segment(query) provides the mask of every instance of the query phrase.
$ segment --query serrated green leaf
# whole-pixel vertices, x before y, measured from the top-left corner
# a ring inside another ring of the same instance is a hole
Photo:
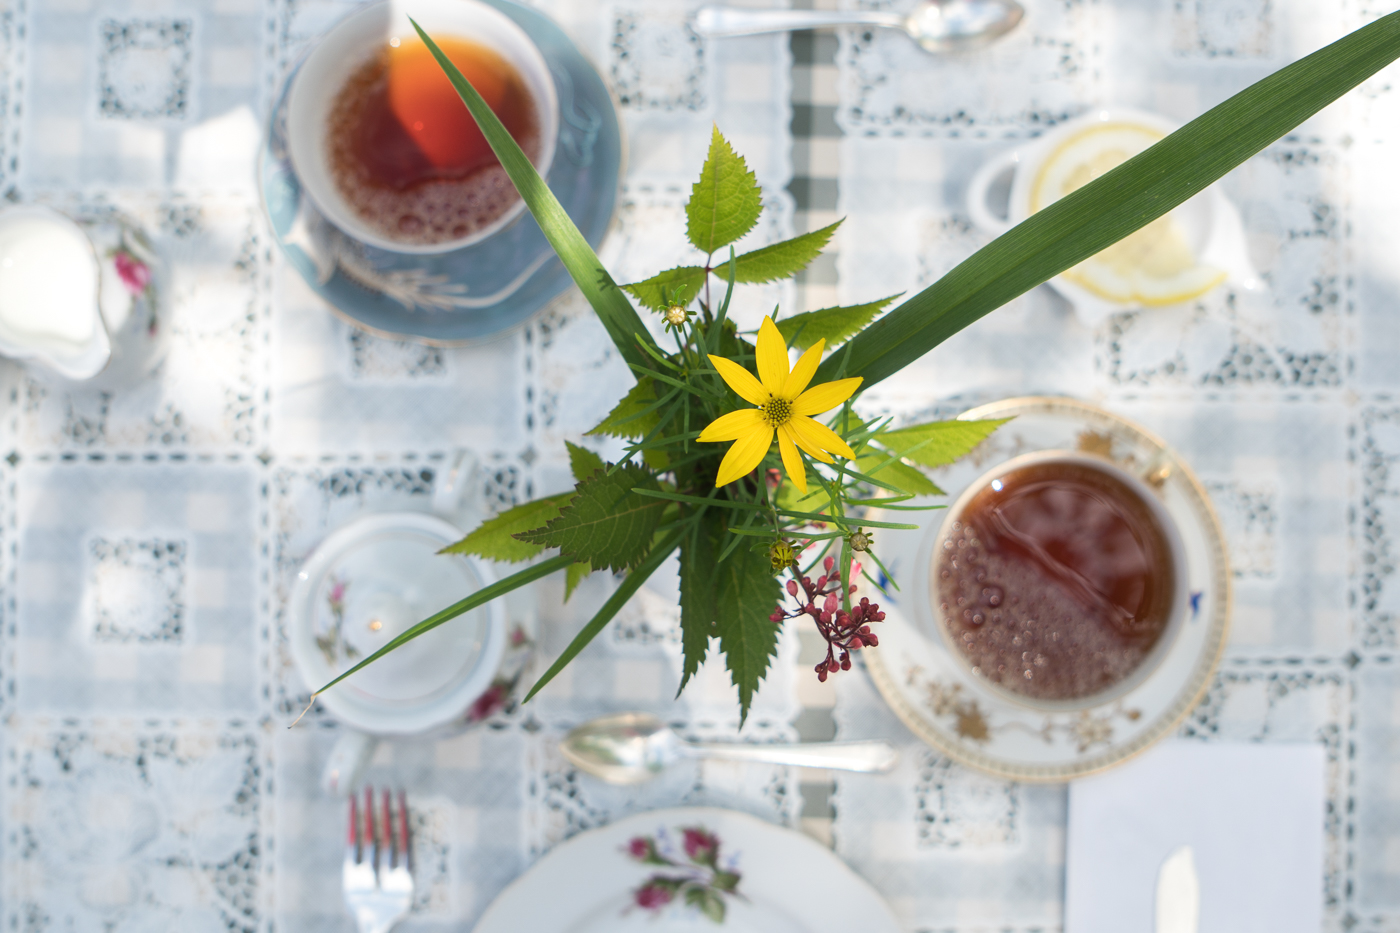
[[[711,637],[715,635],[716,597],[714,574],[717,540],[723,532],[723,516],[720,509],[711,509],[700,519],[699,528],[682,542],[680,553],[680,599],[683,664],[682,680],[677,692],[677,697],[706,658]]]
[[[530,559],[543,551],[543,546],[522,541],[514,537],[517,533],[540,527],[558,516],[575,494],[573,490],[553,496],[534,500],[514,507],[483,523],[461,540],[443,549],[441,553],[469,554],[504,562],[517,562]]]
[[[517,539],[531,544],[560,548],[563,553],[589,561],[594,568],[606,567],[616,572],[632,568],[649,553],[653,535],[667,504],[664,500],[639,495],[632,491],[635,487],[659,489],[653,475],[635,464],[626,464],[611,472],[599,471],[578,484],[574,496],[557,517],[543,527],[517,533]]]
[[[857,460],[856,468],[861,472],[872,475],[883,481],[898,487],[904,492],[915,495],[942,495],[943,491],[918,469],[902,462],[898,459],[890,460],[890,456],[885,451],[868,449]]]
[[[705,270],[698,266],[683,266],[667,270],[642,281],[620,286],[635,297],[645,306],[654,311],[663,311],[672,305],[688,306],[694,299],[705,282]]]
[[[599,455],[592,451],[565,440],[570,460],[571,472],[577,484],[581,483],[598,470],[604,468],[605,464],[603,460]]]
[[[1097,253],[1187,201],[1400,56],[1400,11],[1384,16],[1246,88],[1127,161],[1018,224],[851,340],[849,358],[828,358],[813,381],[829,381],[843,364],[848,376],[863,376],[866,389],[903,368],[970,324],[1040,284]]]
[[[773,574],[767,553],[742,547],[735,550],[715,568],[716,606],[716,627],[731,679],[739,692],[742,725],[747,716],[753,697],[768,669],[771,657],[775,657],[780,626],[769,618],[782,597],[781,586]]]
[[[747,283],[765,283],[790,277],[801,271],[821,253],[842,221],[838,221],[829,226],[737,256],[735,260],[735,281]],[[727,274],[723,265],[715,270],[717,274]]]
[[[755,174],[748,170],[745,160],[736,154],[715,125],[713,130],[709,153],[699,179],[692,187],[691,196],[686,206],[688,238],[695,247],[708,255],[740,238],[754,226],[762,210],[760,191]]]
[[[591,564],[586,561],[571,564],[566,570],[566,585],[564,601],[567,602],[576,588],[592,571]]]
[[[992,419],[977,421],[964,421],[956,420],[928,423],[878,433],[873,440],[910,460],[927,467],[937,467],[951,463],[971,451],[998,427],[1011,419]]]
[[[659,415],[655,411],[644,413],[647,407],[656,404],[655,381],[648,377],[642,377],[628,392],[602,421],[585,434],[590,435],[604,435],[627,439],[643,439],[659,422]]]
[[[827,308],[795,315],[775,322],[779,331],[788,342],[802,351],[825,338],[828,348],[836,346],[855,335],[878,315],[881,310],[897,298],[897,294],[865,304]]]

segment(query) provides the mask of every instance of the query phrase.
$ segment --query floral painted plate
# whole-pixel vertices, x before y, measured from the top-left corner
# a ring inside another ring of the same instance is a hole
[[[1226,641],[1231,600],[1229,568],[1221,526],[1203,488],[1184,462],[1157,438],[1131,422],[1086,403],[1064,398],[1015,398],[979,407],[959,416],[966,420],[1014,417],[969,456],[934,476],[951,502],[994,465],[1023,454],[1049,450],[1077,451],[1107,458],[1148,482],[1177,526],[1185,549],[1189,614],[1158,667],[1136,687],[1098,706],[1072,711],[1036,710],[992,689],[947,649],[933,612],[930,577],[933,548],[946,512],[941,509],[884,516],[896,521],[920,523],[919,531],[877,531],[878,552],[901,589],[878,601],[886,613],[877,650],[859,652],[878,689],[899,718],[926,743],[959,762],[1001,776],[1026,781],[1065,781],[1119,764],[1171,733],[1206,691]]]
[[[496,898],[475,927],[474,933],[604,933],[610,931],[757,933],[897,933],[901,927],[874,889],[827,849],[806,836],[738,812],[712,808],[678,808],[643,813],[579,835],[557,846]]]
[[[293,171],[286,141],[286,96],[294,72],[288,74],[270,118],[267,136],[259,154],[259,189],[274,235],[289,263],[318,295],[349,323],[378,336],[412,339],[435,345],[462,345],[491,338],[520,324],[572,287],[572,280],[528,212],[484,241],[444,253],[429,255],[399,253],[362,244],[338,230],[314,208]],[[596,248],[611,225],[624,158],[622,127],[610,92],[592,64],[555,23],[540,12],[507,0],[485,0],[516,21],[537,45],[550,66],[561,106],[558,144],[546,182],[590,244]]]

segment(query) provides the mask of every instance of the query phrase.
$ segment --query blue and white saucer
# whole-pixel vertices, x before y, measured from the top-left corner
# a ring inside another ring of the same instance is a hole
[[[287,94],[295,68],[283,83],[259,157],[259,190],[275,236],[286,257],[308,285],[350,323],[374,334],[441,345],[459,345],[487,339],[523,322],[573,285],[570,277],[529,212],[484,241],[434,256],[400,253],[363,244],[334,227],[309,201],[293,169],[286,141]],[[598,72],[556,23],[538,12],[505,0],[485,0],[515,21],[538,46],[554,77],[560,108],[558,143],[547,178],[550,188],[592,246],[597,247],[612,222],[624,157],[622,130],[612,97]]]

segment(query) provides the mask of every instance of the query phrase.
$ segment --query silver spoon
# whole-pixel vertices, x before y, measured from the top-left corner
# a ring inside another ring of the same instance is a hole
[[[991,43],[1014,28],[1024,17],[1024,8],[1014,0],[923,0],[908,14],[884,11],[759,10],[722,7],[705,7],[698,10],[692,24],[696,32],[705,37],[724,37],[848,25],[872,25],[903,30],[927,51],[936,53],[971,49]]]
[[[560,750],[571,763],[588,773],[612,784],[637,784],[658,776],[667,766],[681,759],[706,758],[864,772],[890,771],[898,762],[898,750],[884,741],[788,744],[705,743],[685,741],[656,717],[645,713],[629,712],[596,718],[570,731],[560,743]]]

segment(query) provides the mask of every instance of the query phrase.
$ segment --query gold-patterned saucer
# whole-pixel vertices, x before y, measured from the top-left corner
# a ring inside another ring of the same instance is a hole
[[[1187,465],[1159,439],[1132,422],[1084,402],[1065,398],[1028,397],[1003,400],[964,412],[963,420],[1012,418],[966,459],[941,470],[934,478],[953,501],[991,467],[1013,457],[1039,451],[1076,451],[1106,458],[1148,483],[1177,527],[1184,547],[1189,610],[1176,638],[1151,674],[1130,690],[1097,706],[1069,711],[1047,711],[993,689],[946,646],[931,603],[930,570],[935,539],[946,513],[943,509],[883,516],[896,521],[920,523],[917,531],[878,531],[878,551],[900,589],[878,599],[887,619],[879,627],[880,647],[859,653],[880,692],[895,713],[923,741],[957,761],[996,775],[1024,781],[1065,781],[1119,764],[1171,733],[1206,691],[1226,642],[1231,604],[1230,573],[1222,528],[1206,493]]]

